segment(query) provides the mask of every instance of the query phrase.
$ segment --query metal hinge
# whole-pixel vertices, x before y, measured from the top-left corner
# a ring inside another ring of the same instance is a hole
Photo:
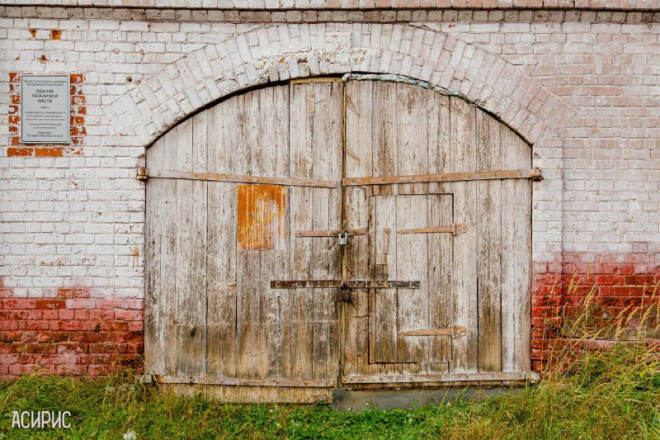
[[[137,174],[136,179],[140,181],[146,182],[148,179],[149,178],[147,168],[145,167],[139,167],[138,170]]]

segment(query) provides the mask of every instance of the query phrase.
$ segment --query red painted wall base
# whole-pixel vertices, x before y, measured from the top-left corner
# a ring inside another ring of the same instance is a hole
[[[128,365],[140,367],[143,348],[143,301],[134,299],[123,300],[91,298],[88,288],[60,288],[56,298],[33,299],[29,298],[14,298],[12,289],[4,287],[0,277],[0,379],[9,381],[22,375],[43,372],[77,375],[106,375],[115,368]]]
[[[533,269],[532,315],[532,368],[536,371],[543,371],[566,343],[583,341],[573,341],[559,330],[573,318],[588,309],[589,320],[586,325],[592,330],[603,329],[617,325],[619,318],[635,315],[627,324],[631,334],[639,330],[641,316],[651,307],[658,305],[660,274],[660,263],[653,254],[590,255],[567,253],[562,256],[560,263],[535,263]],[[604,329],[601,337],[586,344],[591,348],[604,348],[612,344]],[[646,334],[650,334],[652,329],[657,323],[651,318],[644,323]]]

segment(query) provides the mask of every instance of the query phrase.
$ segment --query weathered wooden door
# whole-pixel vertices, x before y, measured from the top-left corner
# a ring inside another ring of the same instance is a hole
[[[340,279],[341,262],[336,240],[331,237],[298,237],[295,232],[341,229],[342,133],[343,86],[342,82],[274,86],[235,96],[177,126],[148,150],[147,219],[147,295],[145,355],[147,371],[162,383],[212,385],[212,391],[229,401],[288,401],[327,400],[331,389],[336,387],[339,367],[339,324],[333,288],[271,288],[271,282],[283,280]]]
[[[147,268],[145,345],[146,369],[157,381],[182,389],[203,387],[227,401],[295,401],[328,400],[334,387],[435,386],[439,383],[494,382],[525,379],[529,370],[531,201],[530,147],[498,121],[463,100],[404,82],[329,79],[268,87],[229,98],[179,124],[151,147],[147,154]]]
[[[451,382],[517,380],[526,378],[529,370],[529,340],[531,209],[531,185],[529,180],[508,180],[502,170],[529,170],[531,163],[530,147],[498,121],[459,98],[449,97],[414,85],[390,82],[354,81],[346,83],[346,140],[345,219],[347,229],[366,228],[369,235],[353,237],[346,250],[345,277],[393,280],[415,288],[356,289],[345,307],[342,382],[345,386],[394,386]]]

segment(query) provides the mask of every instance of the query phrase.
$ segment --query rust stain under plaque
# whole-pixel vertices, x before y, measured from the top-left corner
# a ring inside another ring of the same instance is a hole
[[[285,248],[286,187],[281,185],[249,185],[238,185],[237,216],[237,238],[239,250],[281,250]]]

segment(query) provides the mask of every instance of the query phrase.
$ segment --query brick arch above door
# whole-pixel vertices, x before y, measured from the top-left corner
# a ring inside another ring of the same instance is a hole
[[[513,64],[475,45],[465,43],[450,35],[416,26],[368,24],[290,24],[261,27],[221,43],[208,45],[189,54],[119,98],[107,111],[121,145],[151,145],[157,138],[186,117],[236,92],[272,82],[323,75],[353,72],[389,73],[422,80],[460,96],[493,114],[531,144],[549,133],[560,134],[575,114],[568,104]]]

